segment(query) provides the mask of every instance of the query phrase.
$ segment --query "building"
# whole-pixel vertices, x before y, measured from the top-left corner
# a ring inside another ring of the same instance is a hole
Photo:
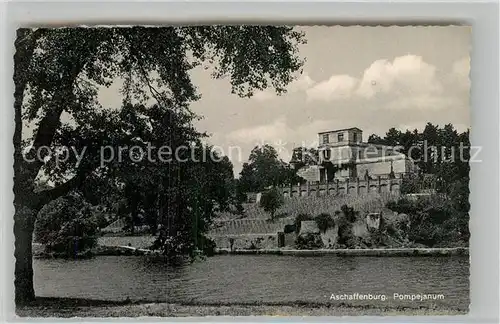
[[[369,178],[374,179],[379,177],[384,178],[399,177],[403,174],[411,173],[416,171],[416,167],[411,159],[398,151],[398,147],[394,147],[383,145],[371,144],[363,142],[363,133],[361,129],[354,127],[352,128],[342,129],[323,132],[318,133],[319,140],[318,153],[318,164],[306,166],[298,171],[298,174],[310,182],[318,181],[323,182],[335,179],[341,180],[358,178],[365,179]]]

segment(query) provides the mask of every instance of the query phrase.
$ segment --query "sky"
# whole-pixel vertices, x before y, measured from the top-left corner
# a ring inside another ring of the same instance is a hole
[[[297,80],[288,86],[288,93],[280,96],[269,90],[260,92],[251,98],[241,98],[231,93],[228,80],[212,80],[208,72],[198,68],[192,72],[192,78],[202,96],[200,100],[192,104],[192,110],[204,118],[196,123],[198,130],[210,133],[209,143],[215,145],[233,161],[235,175],[239,174],[253,147],[267,143],[276,147],[284,160],[288,162],[292,148],[300,145],[317,146],[318,132],[353,127],[362,128],[364,141],[373,133],[383,136],[389,128],[394,127],[404,130],[422,129],[428,121],[440,125],[452,123],[460,132],[470,127],[469,93],[469,73],[471,41],[471,27],[415,27],[309,26],[296,28],[305,32],[307,43],[299,48],[299,56],[306,59],[302,74],[297,74]],[[122,101],[108,91],[100,97],[102,106],[118,104]]]

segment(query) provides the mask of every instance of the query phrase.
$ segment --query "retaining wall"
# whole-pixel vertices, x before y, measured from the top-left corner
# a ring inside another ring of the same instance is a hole
[[[309,182],[303,185],[279,187],[284,197],[305,196],[340,195],[361,195],[369,193],[393,193],[399,195],[402,182],[402,178],[386,179],[379,177],[376,179],[367,180],[358,178],[354,179],[338,180],[331,182],[320,183],[320,182],[313,183]]]

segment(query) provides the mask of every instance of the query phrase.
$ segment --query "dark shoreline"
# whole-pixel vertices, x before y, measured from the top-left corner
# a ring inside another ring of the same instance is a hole
[[[343,256],[373,256],[382,257],[405,256],[469,256],[469,249],[464,247],[457,247],[455,248],[394,248],[360,249],[328,249],[306,250],[287,250],[283,249],[255,250],[239,250],[219,249],[215,251],[216,254],[223,255],[229,254],[240,255],[257,255],[261,254],[280,255],[314,256],[332,255]]]
[[[223,249],[215,249],[214,255],[264,255],[291,256],[322,256],[326,255],[347,256],[363,256],[386,257],[442,256],[469,256],[469,249],[465,247],[456,247],[454,248],[387,248],[365,249],[326,249],[308,250],[286,249],[261,249],[247,250],[239,249],[235,250]],[[159,252],[150,250],[119,246],[115,247],[107,246],[100,246],[93,250],[76,254],[73,259],[88,259],[97,256],[147,256],[162,257]],[[49,259],[68,258],[66,255],[54,253],[39,252],[34,254],[35,258]]]

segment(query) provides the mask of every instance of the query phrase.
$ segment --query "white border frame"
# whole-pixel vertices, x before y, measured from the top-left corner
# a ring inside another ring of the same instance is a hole
[[[471,220],[470,313],[466,316],[442,317],[334,317],[286,318],[264,317],[160,319],[171,322],[226,322],[230,321],[273,322],[427,322],[465,322],[498,323],[499,315],[499,184],[499,29],[498,1],[449,1],[428,3],[413,1],[365,1],[356,2],[244,2],[131,2],[127,3],[113,2],[104,3],[90,2],[21,2],[1,3],[0,27],[3,43],[1,48],[3,63],[1,83],[3,114],[0,129],[2,149],[1,166],[2,192],[0,196],[2,218],[1,222],[0,241],[3,262],[0,290],[2,301],[0,313],[3,320],[14,321],[13,284],[14,261],[13,252],[13,156],[12,136],[14,127],[13,96],[14,88],[12,78],[15,29],[21,26],[55,25],[134,24],[229,23],[276,23],[316,25],[320,24],[375,25],[438,25],[459,24],[472,25],[471,80],[471,144],[482,147],[481,156],[482,163],[471,164]],[[160,320],[142,318],[133,321],[151,322]],[[16,322],[26,322],[35,320],[17,319]],[[38,321],[53,322],[53,318]]]

